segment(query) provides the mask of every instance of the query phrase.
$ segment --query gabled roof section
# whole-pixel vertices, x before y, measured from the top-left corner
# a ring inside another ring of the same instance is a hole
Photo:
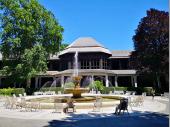
[[[81,37],[77,39],[73,42],[73,43],[68,46],[68,48],[85,47],[103,47],[104,49],[104,46],[102,45],[93,38],[91,37]]]
[[[89,37],[81,37],[77,39],[64,50],[62,52],[61,51],[59,55],[62,55],[68,53],[83,52],[101,52],[106,53],[111,55],[111,52],[106,48],[94,39],[95,38]]]

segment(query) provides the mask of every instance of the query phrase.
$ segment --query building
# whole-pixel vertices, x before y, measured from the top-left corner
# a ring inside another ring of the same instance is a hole
[[[78,53],[78,61],[79,75],[82,76],[81,84],[82,88],[90,83],[83,84],[84,80],[91,79],[91,81],[94,80],[99,80],[103,81],[103,82],[106,87],[113,86],[133,86],[137,87],[137,81],[136,70],[132,69],[131,68],[129,64],[131,51],[110,51],[94,39],[90,37],[83,37],[77,39],[64,50],[61,52],[56,56],[52,56],[50,57],[48,67],[49,69],[46,74],[41,74],[37,77],[36,78],[35,82],[35,87],[40,87],[39,85],[43,84],[47,81],[50,76],[51,80],[55,80],[59,79],[60,83],[59,83],[62,87],[65,83],[70,77],[72,77],[74,70],[74,56],[77,51]]]
[[[74,64],[74,56],[77,51],[78,53],[78,61],[79,75],[82,76],[81,85],[83,87],[87,86],[91,81],[98,80],[102,81],[106,87],[113,86],[132,86],[137,87],[137,79],[136,70],[132,69],[129,64],[131,51],[110,51],[94,39],[90,37],[82,37],[77,39],[64,50],[62,51],[57,55],[50,56],[48,60],[48,71],[45,73],[37,75],[37,77],[33,78],[32,79],[32,85],[31,87],[39,88],[43,86],[46,82],[56,80],[55,85],[58,86],[64,86],[65,83],[72,77],[74,70],[73,68]],[[0,84],[3,84],[3,79],[1,76],[1,80]],[[17,87],[21,87],[20,85],[18,86],[14,86]]]

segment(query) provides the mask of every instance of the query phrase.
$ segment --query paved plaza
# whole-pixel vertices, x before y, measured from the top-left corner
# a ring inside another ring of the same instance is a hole
[[[14,110],[6,109],[2,106],[2,102],[1,104],[0,113],[0,127],[15,127],[19,126],[26,127],[88,127],[86,126],[96,127],[100,126],[101,127],[112,127],[116,126],[122,127],[126,126],[127,127],[137,127],[135,126],[141,127],[145,126],[146,127],[168,127],[169,115],[168,117],[169,111],[169,99],[167,98],[157,97],[153,100],[149,97],[145,97],[145,100],[143,106],[128,108],[129,110],[130,116],[126,113],[118,116],[114,115],[114,113],[115,107],[104,108],[99,112],[94,112],[90,109],[79,109],[74,113],[64,114],[58,113],[54,113],[53,110],[42,110],[34,112],[22,112],[18,110]]]

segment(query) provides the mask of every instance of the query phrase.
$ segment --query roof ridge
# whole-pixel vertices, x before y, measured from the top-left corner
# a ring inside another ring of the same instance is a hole
[[[71,43],[67,48],[74,47],[101,47],[106,48],[101,44],[99,43],[101,42],[95,41],[97,40],[92,37],[80,37],[78,38]]]

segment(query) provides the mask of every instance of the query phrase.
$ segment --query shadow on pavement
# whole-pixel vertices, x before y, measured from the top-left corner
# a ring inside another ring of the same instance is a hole
[[[165,114],[161,114],[157,113],[147,112],[148,114],[147,115],[146,112],[136,115],[136,116],[131,113],[130,115],[127,114],[116,116],[112,114],[108,115],[104,114],[70,114],[70,117],[63,120],[55,120],[49,121],[47,126],[43,126],[46,127],[169,127],[169,116]],[[90,118],[88,119],[80,119],[81,118]],[[79,119],[75,119],[76,117],[79,118]],[[99,117],[100,115],[100,119]]]

